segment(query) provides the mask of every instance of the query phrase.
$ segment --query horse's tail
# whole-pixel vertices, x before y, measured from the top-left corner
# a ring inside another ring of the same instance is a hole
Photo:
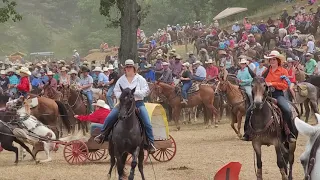
[[[63,123],[66,128],[67,128],[68,132],[72,131],[71,130],[71,124],[68,118],[68,112],[65,106],[62,102],[58,101],[55,101],[58,106],[59,112],[61,116],[60,116]]]

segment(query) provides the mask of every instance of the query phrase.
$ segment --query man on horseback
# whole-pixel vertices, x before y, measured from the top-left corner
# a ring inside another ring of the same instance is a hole
[[[92,108],[93,98],[92,86],[93,84],[93,79],[89,74],[90,70],[88,68],[84,67],[82,69],[83,76],[81,78],[79,88],[87,97],[88,99],[88,105],[91,113],[92,111],[93,113],[93,106]]]
[[[202,66],[200,61],[196,61],[194,64],[194,68],[196,69],[196,73],[193,75],[192,80],[198,81],[200,82],[204,81],[207,75],[206,76],[206,71],[204,67]]]
[[[248,62],[246,59],[241,59],[240,64],[240,69],[237,74],[237,78],[239,79],[239,84],[241,89],[242,87],[245,91],[249,99],[250,105],[251,105],[253,101],[252,96],[252,89],[251,84],[253,79],[250,74],[247,66]]]
[[[271,51],[271,53],[267,56],[264,57],[268,59],[269,59],[269,63],[270,65],[268,69],[264,75],[266,77],[265,79],[266,85],[270,87],[274,87],[274,92],[272,92],[272,97],[276,99],[278,107],[280,108],[283,116],[283,119],[286,123],[291,133],[288,136],[288,141],[291,142],[295,142],[297,138],[293,135],[293,131],[292,112],[288,102],[284,95],[283,91],[288,89],[288,83],[282,78],[280,77],[284,76],[288,77],[288,72],[284,67],[283,69],[282,64],[284,61],[284,56],[282,55],[277,51]],[[249,136],[247,131],[249,120],[250,122],[251,107],[250,107],[246,114],[245,127],[245,134],[242,139],[247,141],[249,140]]]
[[[136,108],[139,109],[139,114],[144,126],[149,143],[149,147],[148,149],[151,154],[155,152],[156,148],[154,146],[154,140],[152,127],[147,110],[145,107],[143,100],[149,94],[149,88],[147,83],[145,79],[140,75],[136,73],[136,68],[134,65],[134,61],[130,59],[125,61],[125,74],[120,77],[117,82],[115,86],[114,92],[116,97],[119,98],[122,92],[120,86],[125,89],[126,88],[135,89],[135,94]],[[117,120],[119,112],[119,107],[115,106],[110,113],[106,119],[100,135],[97,136],[93,139],[99,143],[103,142],[109,134]]]

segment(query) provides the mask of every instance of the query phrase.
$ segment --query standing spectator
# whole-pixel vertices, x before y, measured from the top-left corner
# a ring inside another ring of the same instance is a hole
[[[114,69],[113,65],[110,64],[108,67],[109,73],[109,82],[107,83],[109,87],[107,93],[107,101],[111,109],[115,108],[114,107],[114,103],[112,97],[114,88],[116,83],[118,79],[118,75],[116,71],[114,71]]]

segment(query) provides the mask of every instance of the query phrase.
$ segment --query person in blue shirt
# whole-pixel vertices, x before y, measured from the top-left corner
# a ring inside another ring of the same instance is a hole
[[[249,70],[247,66],[248,61],[245,59],[241,59],[240,63],[240,69],[238,70],[237,77],[238,78],[240,87],[244,89],[249,98],[250,104],[251,105],[253,101],[252,93],[252,89],[251,84],[253,80],[252,76],[250,75]]]
[[[42,83],[42,84],[46,84],[49,80],[48,76],[46,75],[44,70],[42,68],[40,71],[41,77],[39,78]]]
[[[31,82],[32,88],[33,89],[37,89],[41,86],[39,85],[42,85],[42,83],[40,79],[41,75],[40,74],[36,74],[33,78]]]
[[[259,29],[255,23],[254,21],[252,24],[251,30],[250,30],[252,34],[259,33],[263,32]]]
[[[12,68],[9,68],[7,71],[8,76],[9,80],[8,88],[9,90],[9,94],[11,95],[15,95],[17,92],[17,88],[16,88],[19,82],[19,78],[15,75],[14,71],[16,71]]]
[[[96,69],[92,70],[96,76],[97,78],[98,87],[102,86],[102,85],[107,83],[108,82],[108,78],[103,72],[102,68],[100,67],[96,67],[94,68]]]
[[[151,64],[147,64],[145,67],[146,69],[145,74],[145,78],[147,81],[148,82],[153,82],[151,83],[155,82],[155,78],[156,80],[155,76],[155,72],[152,68],[152,65]]]
[[[232,27],[232,31],[235,33],[238,33],[240,30],[239,22],[238,21],[236,22],[235,23]]]

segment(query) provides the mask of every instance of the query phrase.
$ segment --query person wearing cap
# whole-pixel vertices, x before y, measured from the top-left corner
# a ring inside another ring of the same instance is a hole
[[[160,78],[159,77],[159,81],[169,84],[173,84],[173,79],[172,72],[169,67],[170,64],[167,62],[163,62],[163,72]]]
[[[262,76],[267,69],[265,66],[265,60],[263,59],[259,59],[258,62],[259,65],[255,67],[257,68],[254,69],[254,74],[255,72],[256,76],[261,77],[262,77]]]
[[[48,71],[47,74],[49,80],[48,81],[46,84],[50,84],[50,86],[53,90],[57,91],[58,84],[55,78],[53,78],[54,74],[52,71]]]
[[[265,21],[261,20],[259,25],[258,26],[258,27],[262,33],[263,35],[267,30],[267,25],[263,22]]]
[[[196,61],[193,66],[194,69],[195,67],[196,73],[192,76],[192,80],[198,81],[201,82],[205,80],[207,76],[206,71],[206,69],[202,66],[200,61]]]
[[[93,79],[89,74],[90,70],[88,68],[84,67],[82,67],[82,77],[80,78],[80,82],[78,88],[87,96],[89,109],[90,109],[90,112],[93,112],[93,106],[92,108],[93,98],[92,86],[93,84]]]
[[[78,86],[80,82],[80,78],[78,76],[78,72],[75,70],[73,69],[69,72],[68,73],[70,76],[70,85],[72,86],[76,85],[74,86]]]
[[[308,52],[309,53],[306,53],[305,57],[306,61],[305,66],[305,71],[306,75],[310,76],[314,74],[316,67],[317,63],[312,57],[313,55],[312,54]]]
[[[17,89],[16,88],[19,82],[19,79],[15,73],[14,74],[15,70],[13,68],[9,68],[7,71],[9,82],[8,87],[10,96],[11,95],[13,95],[17,93]]]
[[[154,139],[152,127],[148,112],[144,104],[143,99],[148,96],[149,91],[149,87],[146,80],[142,76],[138,74],[133,60],[129,59],[125,61],[124,74],[118,80],[115,86],[114,91],[116,98],[120,98],[122,92],[120,86],[124,89],[128,88],[135,89],[135,93],[134,93],[136,108],[140,109],[139,110],[139,114],[145,128],[148,141],[149,141],[149,147],[148,149],[151,154],[155,152],[156,148],[154,146]],[[95,142],[101,143],[109,134],[112,128],[117,121],[117,119],[119,112],[119,108],[116,106],[110,113],[104,122],[104,125],[101,131],[101,134],[94,138]]]
[[[103,72],[102,68],[100,67],[96,67],[94,68],[96,69],[92,70],[98,78],[98,87],[100,87],[108,83],[109,81],[108,76],[106,76]]]
[[[146,57],[143,55],[141,57],[140,55],[139,69],[139,74],[140,72],[143,77],[144,75],[144,71],[146,70],[145,66],[148,64],[147,61]]]
[[[115,70],[114,72],[114,68],[112,64],[109,64],[108,68],[109,72],[109,82],[107,83],[108,87],[109,85],[108,90],[106,94],[106,98],[109,105],[112,110],[114,107],[114,102],[112,97],[114,90],[115,85],[118,79],[118,74]]]
[[[252,76],[250,75],[249,70],[247,65],[249,62],[245,59],[241,59],[240,63],[240,69],[238,71],[236,76],[239,81],[239,86],[243,89],[244,89],[249,98],[249,101],[250,105],[251,105],[253,101],[252,94],[252,89],[251,84],[253,80]]]
[[[8,90],[9,80],[7,76],[6,77],[6,72],[5,70],[1,70],[0,73],[0,86],[2,90],[2,94]]]
[[[292,99],[294,103],[296,99],[294,90],[294,86],[296,83],[296,69],[293,64],[294,60],[290,57],[288,58],[287,59],[287,64],[288,78],[290,82],[289,89],[292,96]]]
[[[187,63],[188,61],[191,65],[192,64],[196,62],[196,57],[195,57],[193,52],[191,50],[188,54],[189,57],[188,58]]]
[[[36,74],[38,75],[35,75],[31,82],[32,88],[32,89],[36,89],[40,88],[40,87],[42,84],[41,79],[40,81],[41,74]]]
[[[187,93],[189,89],[190,89],[192,85],[192,80],[191,82],[192,76],[192,74],[190,70],[190,65],[187,61],[186,63],[184,63],[182,67],[183,67],[183,71],[182,71],[180,79],[183,85],[181,90],[181,94],[183,99],[182,99],[181,103],[187,105],[188,103],[188,93]]]
[[[307,48],[307,53],[312,53],[310,54],[314,53],[315,49],[315,44],[312,37],[310,36],[308,37]]]
[[[238,33],[240,30],[239,22],[237,20],[233,26],[232,25],[232,30],[234,33]]]
[[[67,71],[68,71],[66,67],[62,67],[60,71],[59,82],[59,86],[65,85],[63,86],[69,86],[70,84],[70,77],[67,73]]]
[[[75,118],[81,121],[86,121],[91,122],[90,127],[91,131],[91,135],[93,133],[96,128],[97,128],[101,129],[105,120],[110,113],[110,107],[106,104],[104,100],[99,99],[97,102],[92,104],[95,108],[95,111],[92,113],[88,115],[74,115]]]
[[[153,82],[151,83],[155,82],[156,78],[156,73],[151,64],[147,64],[145,67],[146,70],[143,72],[145,72],[144,74],[144,78],[145,78],[147,82]]]
[[[29,93],[31,89],[30,84],[29,77],[31,74],[31,73],[27,67],[22,67],[20,70],[20,76],[21,78],[19,84],[18,83],[17,88],[20,94],[20,96],[24,96],[22,97],[27,98],[28,94]]]
[[[170,61],[171,66],[170,69],[171,67],[173,77],[179,78],[182,71],[182,66],[181,59],[182,59],[180,55],[176,55],[172,61]]]
[[[207,81],[211,81],[217,78],[219,74],[219,70],[218,69],[215,65],[215,61],[214,61],[211,59],[207,60],[209,61],[205,61],[205,64],[207,64],[206,72],[207,78],[206,76]]]
[[[289,86],[284,77],[288,77],[288,72],[284,67],[283,69],[282,65],[285,60],[285,57],[279,53],[280,52],[273,50],[269,55],[264,57],[269,60],[270,65],[264,75],[265,79],[266,85],[274,87],[275,91],[271,93],[272,97],[276,99],[278,107],[280,108],[283,116],[283,120],[287,123],[288,127],[292,133],[293,127],[292,114],[288,101],[285,97],[283,91],[287,90]],[[247,131],[251,110],[248,110],[247,113],[245,124],[245,132],[244,139],[247,140],[248,138]],[[296,137],[291,133],[288,136],[288,141],[290,142],[294,142],[296,141]]]

